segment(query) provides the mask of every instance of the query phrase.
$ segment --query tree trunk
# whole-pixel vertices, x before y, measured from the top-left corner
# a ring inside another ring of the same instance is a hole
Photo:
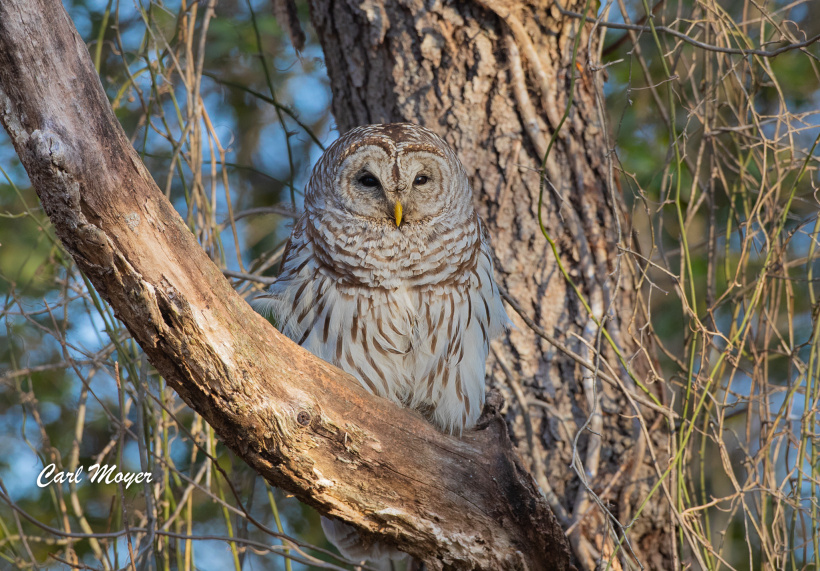
[[[333,110],[341,132],[359,124],[408,121],[430,127],[456,148],[472,179],[477,207],[490,228],[496,254],[496,277],[535,327],[530,327],[521,315],[509,311],[516,327],[493,351],[490,384],[501,389],[509,405],[504,413],[518,447],[569,535],[582,567],[594,569],[598,558],[610,558],[618,540],[633,517],[666,466],[669,444],[657,403],[663,400],[663,383],[659,383],[644,326],[635,259],[623,253],[634,249],[620,194],[616,191],[600,88],[601,74],[591,69],[599,38],[590,38],[591,24],[583,26],[576,60],[571,59],[579,19],[562,16],[558,3],[491,0],[445,3],[416,0],[349,2],[311,0],[312,21],[322,42],[333,92]],[[636,559],[649,569],[672,569],[675,548],[665,481],[628,531],[628,540],[618,557],[621,565],[633,567]],[[538,223],[540,166],[552,135],[559,125],[569,96],[571,73],[577,74],[573,105],[546,163],[542,215],[564,267],[591,309],[591,315],[560,270]],[[632,374],[628,374],[595,323],[603,317],[609,334]],[[575,466],[612,515],[598,507],[572,466],[575,449]],[[593,382],[591,372],[578,361],[593,362],[607,382]],[[574,0],[565,8],[582,13],[585,3]]]
[[[436,569],[569,569],[569,551],[560,527],[512,450],[505,424],[496,411],[485,416],[480,428],[458,439],[439,433],[419,415],[365,392],[355,380],[287,340],[251,309],[232,289],[151,178],[114,117],[87,50],[58,0],[1,0],[0,5],[0,118],[65,248],[130,331],[160,373],[193,409],[212,425],[222,441],[267,479],[323,512],[355,525],[366,537],[391,542]]]

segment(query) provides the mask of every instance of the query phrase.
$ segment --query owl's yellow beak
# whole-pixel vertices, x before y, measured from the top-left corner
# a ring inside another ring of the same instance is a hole
[[[398,201],[396,201],[395,206],[395,217],[396,227],[400,227],[402,219],[403,209],[401,203]]]

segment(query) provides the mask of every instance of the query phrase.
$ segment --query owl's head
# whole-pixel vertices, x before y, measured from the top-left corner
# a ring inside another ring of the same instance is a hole
[[[440,137],[424,127],[407,123],[363,125],[348,131],[328,148],[315,167],[306,192],[306,209],[319,213],[329,210],[338,210],[358,218],[402,228],[406,224],[425,224],[440,219],[446,214],[449,220],[453,216],[470,216],[473,210],[470,184],[464,169],[451,147]]]

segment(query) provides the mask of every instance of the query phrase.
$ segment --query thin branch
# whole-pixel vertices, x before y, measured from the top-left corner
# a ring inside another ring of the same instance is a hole
[[[674,29],[666,26],[654,26],[655,31],[670,35],[698,48],[715,52],[736,55],[754,55],[769,58],[775,57],[786,52],[806,48],[820,40],[820,33],[802,42],[789,44],[774,50],[726,48],[701,42]],[[609,22],[600,22],[599,26],[611,29],[627,30],[643,32],[647,32],[652,29],[647,26]],[[597,18],[586,17],[579,13],[563,9],[558,3],[561,14],[593,23],[597,22]]]

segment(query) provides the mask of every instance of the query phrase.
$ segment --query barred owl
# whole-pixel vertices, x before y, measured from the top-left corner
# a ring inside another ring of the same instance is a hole
[[[332,144],[316,164],[306,190],[304,215],[296,222],[284,255],[279,276],[266,295],[258,297],[253,304],[260,311],[274,316],[283,333],[319,357],[352,374],[369,391],[416,410],[441,430],[455,434],[474,425],[483,408],[485,365],[491,339],[502,333],[509,322],[495,285],[489,240],[473,205],[471,188],[463,166],[446,142],[428,129],[412,124],[366,125],[349,131]]]

